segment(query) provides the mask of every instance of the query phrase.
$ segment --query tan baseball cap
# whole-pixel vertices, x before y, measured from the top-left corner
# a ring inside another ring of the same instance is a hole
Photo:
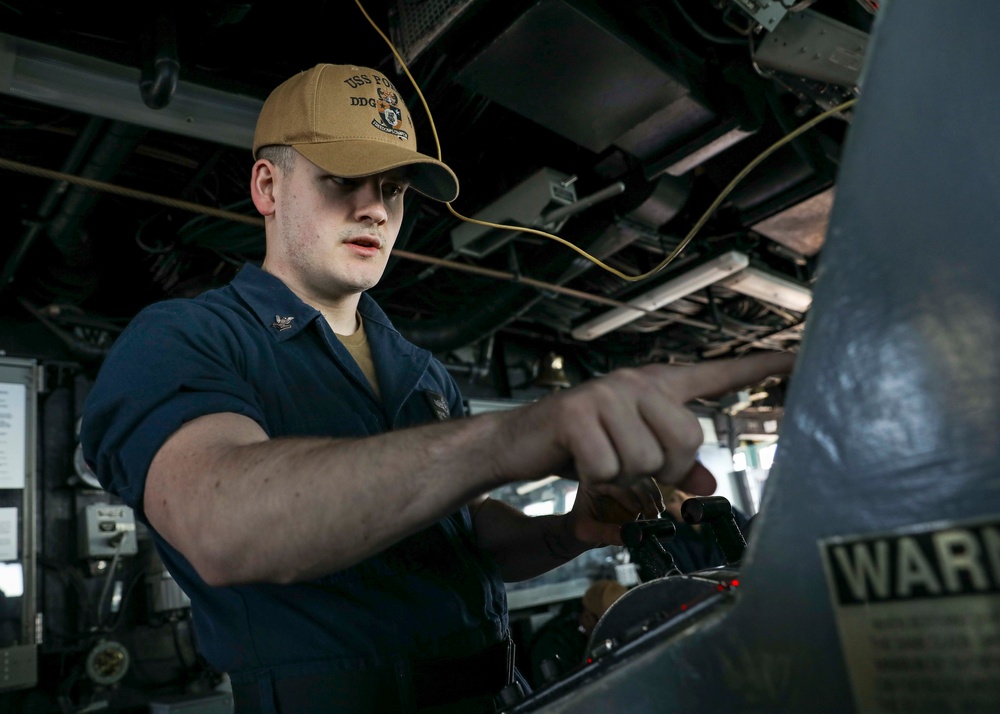
[[[269,145],[290,145],[310,161],[334,175],[345,178],[355,178],[406,166],[412,188],[432,199],[448,202],[456,198],[459,190],[458,179],[452,170],[442,162],[418,152],[412,118],[394,84],[381,71],[350,65],[319,64],[284,81],[267,98],[258,117],[253,146],[254,158],[261,147]]]

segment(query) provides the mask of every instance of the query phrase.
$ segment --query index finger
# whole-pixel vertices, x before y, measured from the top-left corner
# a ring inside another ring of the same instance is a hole
[[[672,390],[686,402],[698,397],[715,397],[761,381],[770,376],[778,376],[790,374],[793,368],[796,355],[792,353],[773,352],[755,354],[737,358],[731,358],[707,361],[684,367],[673,367],[669,379]]]

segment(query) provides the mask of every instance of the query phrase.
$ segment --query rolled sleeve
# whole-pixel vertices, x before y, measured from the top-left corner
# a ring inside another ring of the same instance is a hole
[[[249,381],[240,377],[243,373],[240,345],[227,335],[224,323],[213,321],[211,311],[198,306],[154,306],[139,314],[116,341],[86,401],[81,424],[81,439],[84,457],[105,489],[121,498],[144,520],[142,505],[146,475],[153,458],[167,439],[184,424],[206,414],[230,412],[249,416],[267,430],[258,396]]]

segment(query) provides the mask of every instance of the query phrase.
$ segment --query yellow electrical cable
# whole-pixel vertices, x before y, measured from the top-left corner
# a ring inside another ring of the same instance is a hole
[[[457,218],[463,221],[491,228],[534,234],[553,240],[573,250],[594,264],[628,282],[638,282],[658,273],[674,260],[691,241],[726,197],[747,174],[778,149],[810,129],[822,121],[851,107],[858,99],[852,98],[816,116],[777,141],[758,155],[725,187],[684,238],[663,261],[647,272],[633,276],[624,273],[609,265],[570,242],[554,234],[527,227],[498,224],[463,216],[455,210],[450,202],[446,202],[449,211]],[[443,161],[440,142],[429,106],[419,86],[392,42],[366,12],[360,0],[355,0],[358,7],[367,20],[386,43],[416,91],[427,115],[436,147],[438,160]]]
[[[264,218],[219,209],[133,189],[30,165],[0,157],[0,170],[11,170],[40,178],[69,183],[93,190],[105,192],[124,197],[147,201],[169,207],[263,228]],[[518,273],[487,268],[414,253],[399,249],[393,249],[393,256],[499,280],[518,282],[544,291],[557,293],[612,307],[627,307],[653,314],[658,310],[633,306],[621,301],[568,288],[562,286],[533,279]],[[676,316],[673,320],[681,323],[687,319]]]

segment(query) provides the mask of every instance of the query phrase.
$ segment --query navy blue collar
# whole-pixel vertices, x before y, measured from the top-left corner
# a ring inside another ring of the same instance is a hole
[[[282,342],[296,335],[311,322],[322,317],[322,313],[303,301],[279,278],[265,271],[255,264],[247,262],[230,284],[254,312],[263,325]],[[361,293],[358,309],[365,323],[366,332],[373,324],[397,332],[385,313],[367,293]]]
[[[269,333],[279,342],[284,342],[299,334],[311,323],[318,320],[322,331],[329,331],[329,346],[350,372],[368,389],[367,382],[343,345],[336,340],[320,312],[303,301],[277,277],[248,261],[230,284],[251,309]],[[396,329],[380,306],[366,293],[361,293],[358,309],[364,321],[364,328],[378,376],[384,408],[392,419],[432,359],[432,353],[408,342]]]

